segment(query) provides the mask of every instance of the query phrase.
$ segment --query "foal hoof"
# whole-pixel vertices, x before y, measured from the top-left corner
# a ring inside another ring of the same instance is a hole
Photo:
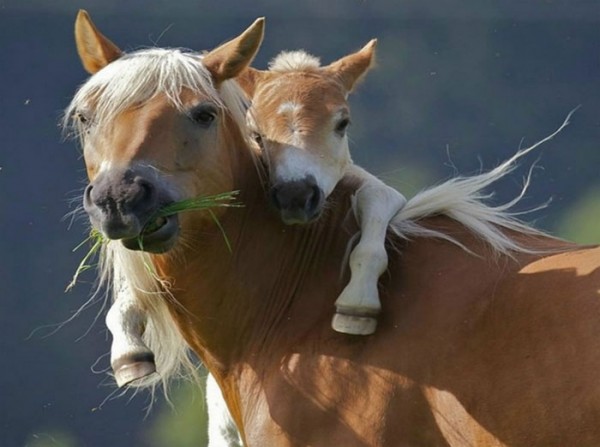
[[[338,332],[353,335],[371,335],[376,331],[377,323],[377,318],[370,316],[362,316],[350,315],[336,312],[332,320],[332,328]]]
[[[150,353],[151,354],[140,354],[124,357],[117,360],[112,364],[115,379],[118,387],[123,387],[137,380],[142,379],[156,372],[156,366],[154,360],[154,355]]]

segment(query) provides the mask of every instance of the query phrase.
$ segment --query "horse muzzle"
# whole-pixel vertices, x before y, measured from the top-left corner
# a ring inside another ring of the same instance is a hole
[[[121,240],[124,246],[129,249],[160,253],[167,251],[175,244],[179,231],[179,225],[177,215],[163,216],[158,215],[159,210],[167,204],[174,201],[165,188],[160,186],[160,182],[153,170],[143,167],[135,167],[124,169],[114,169],[100,173],[95,180],[86,187],[83,201],[85,209],[93,226],[97,229],[107,238],[113,240]]]
[[[324,193],[311,175],[303,179],[277,183],[272,186],[270,193],[271,202],[279,212],[284,223],[289,225],[298,224],[307,224],[317,219],[320,215],[323,208],[324,200]]]

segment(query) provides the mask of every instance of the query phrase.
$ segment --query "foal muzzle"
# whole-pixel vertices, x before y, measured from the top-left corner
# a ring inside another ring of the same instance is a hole
[[[311,175],[301,180],[283,182],[279,182],[272,186],[270,194],[271,201],[274,206],[279,212],[284,223],[289,225],[294,224],[304,224],[309,223],[315,220],[319,217],[323,207],[324,199],[324,193]]]

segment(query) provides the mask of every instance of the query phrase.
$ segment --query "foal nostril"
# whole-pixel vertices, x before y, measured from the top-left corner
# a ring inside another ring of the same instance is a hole
[[[273,185],[270,191],[270,199],[272,203],[281,213],[284,222],[288,224],[307,223],[315,219],[319,214],[323,203],[324,193],[312,178],[306,178],[306,179],[284,182]]]

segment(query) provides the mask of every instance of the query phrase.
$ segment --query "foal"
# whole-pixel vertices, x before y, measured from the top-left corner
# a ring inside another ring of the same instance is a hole
[[[270,195],[272,203],[279,211],[284,222],[290,224],[305,224],[317,219],[325,206],[326,199],[343,176],[353,177],[360,186],[353,198],[353,209],[360,228],[360,240],[351,253],[349,260],[351,279],[335,303],[337,310],[331,325],[338,332],[359,335],[374,334],[377,323],[376,317],[381,309],[377,287],[379,276],[386,270],[388,260],[384,242],[389,223],[406,202],[404,196],[375,177],[352,163],[348,146],[347,129],[350,123],[350,114],[347,98],[372,65],[377,40],[372,40],[359,51],[344,57],[322,68],[319,59],[303,51],[283,52],[271,62],[267,72],[249,68],[238,79],[242,87],[253,100],[248,115],[248,124],[266,160],[271,184]]]

